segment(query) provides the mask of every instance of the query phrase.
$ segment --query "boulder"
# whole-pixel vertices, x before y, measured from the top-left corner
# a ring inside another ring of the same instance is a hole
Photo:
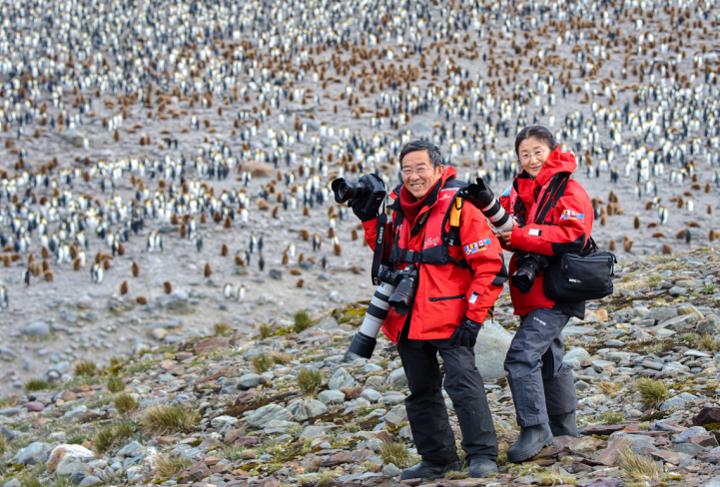
[[[479,332],[476,344],[474,349],[476,366],[484,380],[495,380],[505,376],[503,365],[506,353],[509,348],[513,335],[498,324],[491,320],[487,320]]]

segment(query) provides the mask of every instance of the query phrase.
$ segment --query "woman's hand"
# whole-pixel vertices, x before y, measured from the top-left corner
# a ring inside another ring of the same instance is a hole
[[[512,231],[507,231],[505,232],[501,232],[497,234],[498,237],[503,247],[504,248],[510,250],[512,249],[511,242],[511,237]]]

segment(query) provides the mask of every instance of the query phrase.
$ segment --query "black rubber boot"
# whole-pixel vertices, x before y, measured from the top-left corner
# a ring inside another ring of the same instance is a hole
[[[485,477],[498,471],[497,466],[495,461],[490,459],[486,457],[477,457],[469,459],[469,477],[474,478],[478,478]]]
[[[535,456],[546,446],[551,444],[553,440],[553,436],[548,424],[543,422],[543,424],[522,428],[519,436],[517,440],[507,451],[507,457],[510,462],[519,463],[529,459]]]
[[[573,411],[569,413],[558,415],[549,415],[549,423],[553,436],[565,436],[580,437],[576,422],[576,412]]]
[[[428,479],[430,480],[443,477],[446,472],[455,470],[459,470],[460,466],[459,462],[457,461],[444,465],[437,465],[424,460],[419,463],[402,471],[400,477],[401,480],[414,479]]]

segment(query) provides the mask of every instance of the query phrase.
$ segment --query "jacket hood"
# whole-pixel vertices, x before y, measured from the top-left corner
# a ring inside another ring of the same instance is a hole
[[[577,168],[577,163],[574,155],[570,152],[563,152],[558,145],[550,154],[535,179],[538,185],[543,186],[556,174],[562,172],[567,172],[572,174]]]

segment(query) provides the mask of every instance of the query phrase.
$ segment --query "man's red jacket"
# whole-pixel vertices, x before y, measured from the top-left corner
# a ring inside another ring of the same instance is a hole
[[[408,338],[418,340],[449,339],[465,316],[476,322],[483,322],[500,293],[507,275],[500,245],[481,212],[469,203],[462,206],[459,232],[460,244],[448,247],[449,255],[457,260],[467,262],[467,267],[451,263],[441,265],[421,263],[413,264],[418,267],[418,278],[417,289],[410,313]],[[399,207],[398,201],[389,206],[394,209],[387,227],[384,252],[385,259],[390,258],[393,242],[396,237],[398,247],[416,252],[437,246],[441,241],[442,232],[437,222],[444,222],[443,228],[446,232],[450,225],[445,216],[454,199],[458,187],[446,187],[447,181],[455,177],[455,168],[449,167],[444,170],[438,185],[428,194],[428,200],[415,219],[415,226],[403,218],[397,227]],[[390,340],[397,343],[408,316],[399,314],[391,307],[383,324],[383,331]],[[366,242],[374,251],[376,232],[376,220],[371,220],[363,223]],[[399,269],[412,264],[401,263]],[[398,198],[394,192],[391,197]]]
[[[527,252],[550,256],[570,251],[579,251],[583,249],[591,235],[594,214],[590,199],[580,183],[571,178],[568,182],[563,194],[547,215],[542,225],[534,223],[539,204],[553,177],[560,172],[572,173],[578,166],[572,153],[561,151],[559,147],[553,150],[535,178],[524,171],[515,178],[511,188],[500,197],[500,201],[505,210],[527,223],[523,226],[515,224],[511,236],[511,244],[514,254],[510,262],[510,275],[516,270],[518,253]],[[536,278],[530,291],[524,295],[510,283],[511,297],[515,314],[523,316],[536,309],[554,308],[557,304],[545,296],[543,289],[543,277],[541,272]]]

